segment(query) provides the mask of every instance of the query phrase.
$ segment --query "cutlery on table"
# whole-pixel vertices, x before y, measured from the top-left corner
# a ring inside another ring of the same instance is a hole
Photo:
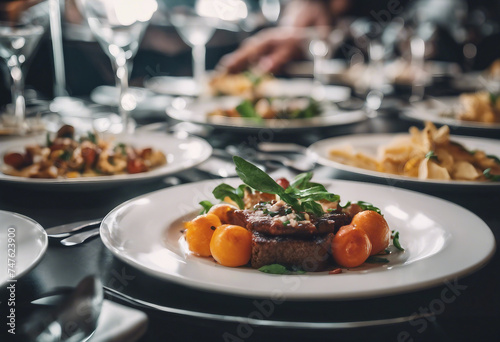
[[[81,221],[73,222],[52,227],[46,229],[46,234],[47,232],[48,237],[55,238],[63,238],[69,236],[74,233],[84,229],[99,225],[101,224],[102,218],[86,220]]]
[[[60,241],[61,244],[65,246],[72,246],[80,244],[84,242],[93,237],[94,237],[98,236],[100,232],[100,228],[98,227],[93,229],[79,233],[70,236]]]

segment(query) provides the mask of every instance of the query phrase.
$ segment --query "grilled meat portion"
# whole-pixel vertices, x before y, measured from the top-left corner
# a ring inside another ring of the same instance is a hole
[[[273,236],[308,236],[320,234],[336,233],[340,227],[350,223],[352,218],[349,214],[341,211],[333,211],[325,213],[322,217],[317,217],[304,213],[297,214],[288,205],[283,202],[275,202],[257,204],[253,209],[237,210],[229,213],[228,218],[231,224],[239,225],[247,228],[248,230]]]
[[[266,265],[275,264],[279,264],[291,267],[297,267],[305,271],[320,271],[325,269],[328,265],[331,242],[334,235],[333,233],[318,235],[314,235],[307,238],[302,237],[284,236],[272,236],[256,232],[253,232],[252,241],[252,247],[251,266],[254,268],[259,268]]]

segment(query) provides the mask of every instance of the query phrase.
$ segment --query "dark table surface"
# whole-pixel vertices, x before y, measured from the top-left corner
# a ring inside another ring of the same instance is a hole
[[[359,328],[327,329],[322,330],[255,326],[232,322],[224,322],[148,310],[149,326],[141,341],[317,341],[334,340],[361,341],[365,340],[388,341],[473,341],[499,340],[500,335],[500,259],[497,253],[484,267],[464,277],[430,288],[403,294],[358,300],[334,301],[286,301],[275,306],[267,319],[278,320],[332,322],[364,321],[408,317],[404,323]],[[35,298],[61,287],[74,286],[87,275],[93,274],[99,276],[104,285],[117,289],[134,297],[169,306],[197,311],[246,317],[253,313],[266,298],[243,298],[192,289],[152,277],[120,261],[97,238],[76,247],[65,247],[50,239],[48,250],[40,263],[17,282],[17,305],[21,308]],[[101,217],[123,202],[134,197],[169,186],[167,182],[160,180],[138,186],[125,186],[113,189],[81,192],[57,192],[17,187],[13,185],[0,184],[0,209],[27,215],[37,221],[45,228],[72,221]],[[349,126],[297,132],[290,134],[268,134],[266,140],[294,142],[306,146],[315,141],[329,137],[354,133],[406,132],[413,123],[402,120],[394,113],[384,113],[373,119]],[[481,192],[471,190],[415,189],[456,203],[471,211],[484,220],[498,240],[500,234],[499,191]],[[253,148],[263,135],[238,133],[226,131],[214,131],[207,139],[215,147],[220,148],[230,144],[243,148]],[[194,169],[174,176],[184,183],[215,177]],[[5,303],[8,293],[5,288],[0,288],[1,328],[3,334],[6,330],[4,322],[7,311]],[[499,139],[498,132],[486,134],[481,131],[468,131],[452,130],[453,134],[474,135]],[[321,174],[340,179],[356,179],[352,176],[321,168]],[[443,290],[453,284],[457,292],[452,300],[443,299]],[[32,308],[28,305],[18,314],[25,317]],[[427,318],[418,317],[423,311],[435,314]],[[451,211],[442,215],[454,215]],[[396,187],[406,185],[395,183]]]

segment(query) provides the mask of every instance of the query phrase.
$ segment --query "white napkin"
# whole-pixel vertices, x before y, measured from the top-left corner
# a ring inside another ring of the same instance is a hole
[[[148,323],[148,317],[144,312],[118,304],[108,300],[104,300],[100,316],[99,316],[97,328],[94,334],[88,342],[132,342],[136,341],[146,332]]]

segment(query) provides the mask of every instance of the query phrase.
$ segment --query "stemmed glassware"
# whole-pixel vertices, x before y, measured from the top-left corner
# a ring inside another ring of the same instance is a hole
[[[195,92],[199,95],[204,94],[206,83],[206,45],[210,40],[214,34],[217,28],[233,30],[237,30],[238,28],[230,24],[247,17],[248,11],[247,7],[244,1],[240,0],[197,0],[190,6],[185,4],[167,9],[171,23],[176,29],[183,41],[192,48],[193,70],[193,76],[194,84],[197,88]]]
[[[135,125],[129,114],[137,105],[135,97],[129,91],[128,81],[133,58],[136,54],[143,36],[151,18],[158,7],[156,0],[78,0],[82,13],[86,18],[92,32],[111,61],[120,93],[118,104],[118,109],[121,119],[121,123],[117,129],[113,129],[111,133],[133,133]]]
[[[6,64],[11,84],[12,104],[7,106],[6,112],[2,114],[0,125],[16,133],[24,134],[29,128],[26,122],[26,103],[24,95],[24,75],[25,63],[33,53],[39,42],[43,34],[48,23],[48,11],[45,1],[12,1],[0,3],[0,59]]]

